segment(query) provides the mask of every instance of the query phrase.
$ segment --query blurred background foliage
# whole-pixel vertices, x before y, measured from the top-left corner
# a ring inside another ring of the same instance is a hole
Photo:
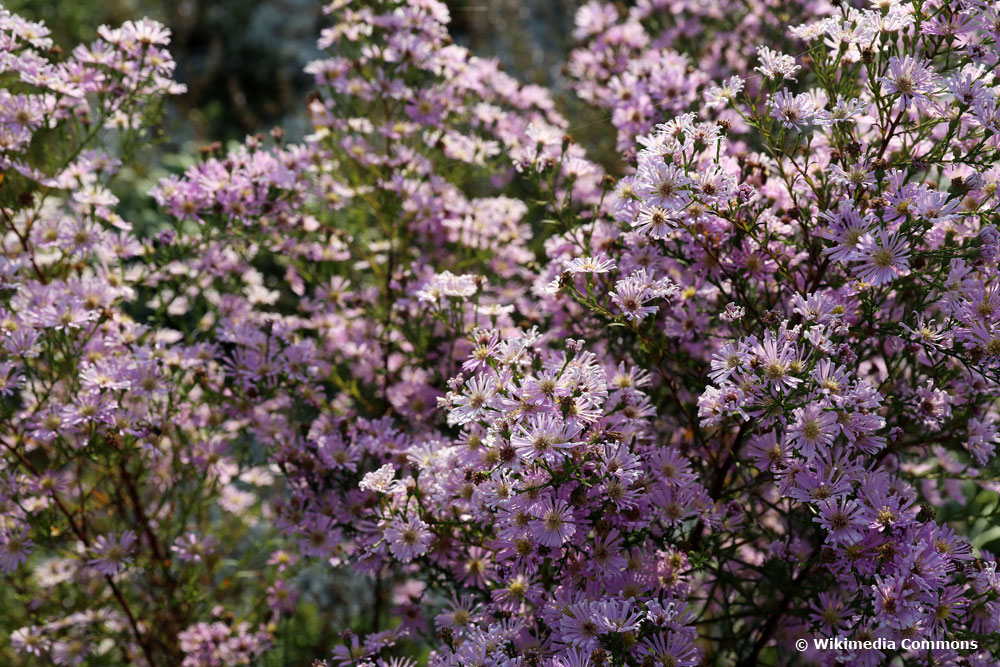
[[[176,148],[186,141],[242,140],[244,136],[281,125],[294,140],[305,132],[304,100],[312,87],[311,78],[302,71],[307,62],[321,56],[314,43],[326,22],[320,0],[7,0],[7,8],[31,20],[45,20],[57,43],[65,48],[95,38],[98,25],[113,25],[145,16],[167,24],[173,33],[170,48],[178,64],[177,79],[188,86],[188,93],[173,100],[167,121],[169,132],[167,145]],[[573,15],[583,0],[446,0],[452,15],[452,37],[478,55],[497,58],[520,80],[555,88],[568,101],[560,71],[572,46]]]
[[[159,217],[147,192],[165,174],[181,171],[199,156],[197,148],[218,140],[227,145],[280,125],[289,141],[299,140],[309,131],[304,104],[313,86],[311,77],[302,71],[309,61],[323,56],[315,44],[321,28],[329,23],[320,0],[7,0],[4,4],[10,10],[32,20],[44,20],[57,44],[66,49],[95,38],[100,24],[116,26],[125,21],[148,17],[166,24],[172,31],[171,51],[177,63],[176,79],[187,85],[188,93],[168,100],[161,142],[119,175],[115,192],[122,201],[121,215],[135,224],[140,235],[152,233],[159,225]],[[499,59],[506,70],[520,80],[551,88],[561,109],[576,129],[573,137],[594,150],[597,161],[613,165],[614,133],[604,113],[589,107],[573,97],[561,70],[573,46],[572,34],[574,13],[584,0],[445,0],[452,14],[452,38],[479,56]]]

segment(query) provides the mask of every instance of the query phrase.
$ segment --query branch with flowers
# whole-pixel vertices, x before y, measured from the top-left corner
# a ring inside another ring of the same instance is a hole
[[[327,56],[307,66],[317,85],[306,106],[312,132],[292,143],[280,128],[225,149],[215,144],[151,191],[161,226],[148,236],[117,214],[116,174],[154,140],[164,99],[179,93],[166,29],[148,19],[99,29],[97,42],[63,53],[44,27],[1,9],[0,179],[0,573],[5,665],[263,665],[568,667],[829,664],[994,664],[1000,655],[996,454],[1000,345],[998,4],[984,0],[853,3],[798,2],[584,4],[578,11],[567,83],[580,99],[606,112],[613,155],[582,146],[551,91],[525,84],[450,39],[448,8],[436,0],[335,1],[318,43]],[[842,638],[854,644],[823,650],[812,638]]]

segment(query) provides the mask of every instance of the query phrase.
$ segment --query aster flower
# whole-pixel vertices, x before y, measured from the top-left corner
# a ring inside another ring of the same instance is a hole
[[[672,211],[655,205],[650,206],[642,206],[639,210],[638,216],[632,223],[636,231],[655,239],[665,239],[677,226],[677,219]]]
[[[296,555],[282,549],[279,549],[273,553],[267,561],[267,565],[277,566],[278,572],[283,572],[290,567],[297,563],[299,559]]]
[[[947,391],[934,386],[934,380],[928,380],[924,386],[918,388],[915,393],[914,400],[916,407],[915,411],[923,420],[924,425],[933,431],[939,430],[941,423],[950,418],[952,414],[951,405],[954,399]]]
[[[654,296],[645,283],[631,276],[616,282],[614,291],[610,293],[611,301],[619,307],[626,318],[637,322],[658,311],[658,306],[646,306],[646,302],[652,300]]]
[[[465,424],[480,418],[484,415],[489,406],[490,399],[496,394],[497,386],[496,380],[492,377],[488,377],[480,374],[473,377],[465,384],[465,392],[452,396],[452,408],[448,415],[449,423],[456,424]]]
[[[805,320],[821,324],[828,324],[837,319],[842,313],[843,307],[827,295],[813,292],[803,297],[800,293],[792,296],[793,312],[802,315]]]
[[[574,24],[573,39],[582,40],[590,36],[599,34],[615,23],[618,19],[618,15],[613,6],[596,0],[592,0],[579,8],[574,17]]]
[[[595,648],[599,646],[599,636],[602,630],[596,620],[592,618],[589,602],[580,602],[567,607],[566,612],[559,617],[559,633],[563,642],[574,646],[588,654]]]
[[[606,254],[601,253],[597,255],[579,258],[575,258],[566,264],[566,270],[573,274],[582,273],[593,273],[597,274],[606,273],[614,269],[616,265],[615,261],[608,258]]]
[[[906,583],[903,577],[891,576],[884,578],[879,575],[875,575],[876,583],[872,585],[874,607],[881,625],[896,629],[901,629],[909,626],[920,618],[920,607],[911,592],[907,590]]]
[[[130,530],[124,532],[120,537],[114,534],[98,536],[91,547],[92,557],[87,563],[104,576],[113,576],[125,571],[131,559],[131,552],[136,540],[136,534]]]
[[[185,535],[177,538],[171,546],[171,551],[175,553],[180,561],[185,563],[189,562],[200,563],[205,558],[214,553],[214,548],[219,542],[212,536],[202,536],[194,532],[190,532]]]
[[[49,649],[50,642],[45,636],[41,628],[33,626],[26,626],[13,631],[10,636],[11,646],[15,651],[39,657]]]
[[[876,287],[889,283],[898,277],[909,274],[909,250],[905,239],[882,228],[876,234],[866,233],[859,242],[855,261],[861,263],[854,268],[855,275],[863,281]]]
[[[832,544],[851,544],[861,541],[867,522],[860,507],[856,501],[843,497],[837,497],[823,502],[820,506],[820,515],[812,519],[828,531],[826,541]]]
[[[447,627],[458,630],[463,629],[473,623],[478,622],[481,617],[479,607],[471,596],[463,595],[461,596],[454,596],[448,601],[445,611],[435,617],[435,623],[440,627]]]
[[[610,118],[619,159],[606,160],[617,187],[567,133],[578,127],[540,86],[526,85],[448,39],[448,8],[439,0],[356,3],[334,0],[320,43],[334,52],[308,67],[318,89],[307,105],[314,134],[293,145],[250,136],[239,148],[211,148],[181,175],[161,181],[152,196],[174,223],[141,238],[128,232],[108,184],[123,164],[109,152],[148,135],[147,120],[173,86],[167,32],[151,22],[100,29],[98,41],[57,57],[45,29],[0,8],[0,52],[11,84],[0,92],[0,146],[8,239],[0,259],[0,472],[0,568],[32,569],[9,599],[16,615],[50,619],[10,638],[26,660],[111,662],[176,641],[187,664],[257,663],[274,633],[230,618],[245,596],[266,600],[263,623],[292,611],[300,580],[285,576],[183,595],[182,603],[217,605],[210,620],[182,628],[159,627],[149,605],[132,606],[142,642],[121,648],[100,643],[107,632],[131,628],[96,577],[83,595],[64,596],[86,572],[118,577],[154,565],[98,490],[131,487],[123,475],[145,465],[141,494],[154,521],[199,493],[192,521],[203,534],[164,534],[177,575],[197,578],[221,535],[238,537],[241,554],[284,536],[291,550],[267,561],[287,574],[297,558],[321,558],[354,574],[401,571],[406,580],[389,593],[403,623],[391,630],[342,635],[333,663],[369,667],[412,667],[404,629],[418,628],[440,666],[535,662],[572,667],[615,661],[680,665],[702,662],[699,637],[740,636],[765,661],[793,661],[787,638],[805,636],[809,623],[857,639],[997,631],[997,565],[954,531],[928,519],[934,505],[963,500],[962,478],[986,485],[997,436],[994,400],[1000,352],[999,234],[991,222],[998,197],[995,8],[976,1],[961,11],[936,2],[922,22],[911,0],[874,0],[870,9],[803,4],[803,25],[788,31],[833,58],[798,60],[764,46],[759,1],[744,7],[735,32],[721,32],[711,3],[686,2],[682,22],[654,22],[664,2],[643,0],[627,12],[593,1],[577,13],[576,31],[586,41],[567,66],[578,93]],[[71,535],[55,502],[70,502],[77,525],[109,532],[69,558],[52,556]],[[766,599],[749,605],[728,576],[703,582],[695,556],[737,576]],[[765,616],[773,601],[804,611],[777,635]],[[793,565],[810,585],[791,590],[766,560]],[[888,656],[862,649],[838,657],[860,667],[882,664]],[[538,215],[558,217],[561,229],[531,240]],[[746,44],[760,48],[754,62],[726,62]],[[809,90],[777,90],[804,69]],[[991,665],[991,645],[968,658]],[[930,69],[948,62],[946,88]],[[24,547],[37,527],[47,543]]]
[[[929,61],[916,59],[909,55],[905,55],[901,58],[894,56],[889,58],[887,73],[883,76],[879,77],[878,81],[886,86],[889,92],[898,94],[901,108],[905,110],[914,102],[928,102],[936,89],[937,79],[931,68]]]
[[[664,633],[656,633],[640,642],[639,649],[640,655],[652,657],[654,664],[674,665],[678,667],[692,667],[699,664],[701,656],[700,651],[695,646],[689,633],[681,633],[670,631]]]
[[[817,116],[817,110],[816,105],[812,97],[805,93],[794,95],[787,90],[783,89],[770,98],[767,103],[770,110],[770,116],[777,119],[784,128],[800,130],[813,122]]]
[[[832,181],[845,185],[849,191],[853,191],[859,188],[863,190],[870,188],[874,188],[876,184],[873,173],[866,161],[857,162],[845,169],[836,164],[831,165]]]
[[[537,589],[536,582],[524,574],[519,573],[511,577],[504,583],[503,587],[492,591],[491,596],[495,604],[500,608],[514,613],[521,608],[532,595],[532,591]]]
[[[24,525],[18,526],[14,525],[0,529],[0,571],[9,574],[15,570],[26,561],[34,546],[33,542],[29,537],[28,527]]]
[[[729,201],[736,195],[737,185],[735,177],[720,166],[713,165],[694,174],[692,178],[692,189],[701,203],[710,204],[724,203]],[[687,212],[691,214],[690,207]]]
[[[970,601],[965,596],[963,589],[957,586],[949,586],[941,590],[936,590],[927,591],[919,600],[931,611],[930,618],[930,624],[931,636],[942,638],[948,636],[950,627],[965,615]]]
[[[793,345],[786,340],[780,339],[768,334],[762,342],[753,350],[757,356],[766,381],[779,387],[792,389],[802,381],[791,373],[800,365],[797,353]]]
[[[732,76],[720,85],[715,85],[711,86],[705,91],[704,96],[707,108],[712,109],[727,106],[730,101],[734,100],[744,87],[744,79],[738,76]]]
[[[599,571],[608,573],[620,571],[627,563],[621,551],[621,538],[618,530],[612,529],[608,534],[595,536],[594,540],[593,557],[594,565]]]
[[[768,469],[775,470],[781,469],[791,450],[785,443],[779,441],[777,432],[772,430],[762,434],[757,434],[751,437],[747,452],[752,458],[755,466],[762,471]]]
[[[870,104],[857,98],[844,99],[843,96],[838,96],[836,103],[831,107],[820,122],[820,124],[827,125],[834,125],[841,123],[853,122],[860,116],[864,115],[870,107]]]
[[[464,559],[459,561],[456,565],[459,581],[468,586],[483,587],[490,578],[491,574],[492,559],[490,553],[479,547],[471,547],[466,553]]]
[[[396,559],[404,563],[410,562],[413,558],[421,556],[426,553],[433,539],[433,535],[427,530],[428,525],[414,515],[406,519],[397,516],[386,528],[384,533],[391,552]]]
[[[970,418],[968,424],[968,437],[964,444],[966,448],[980,465],[985,465],[993,458],[995,451],[995,444],[998,439],[997,425],[991,419],[980,419]]]
[[[51,647],[51,654],[53,663],[60,666],[67,666],[71,667],[83,663],[90,651],[90,642],[82,637],[76,636],[72,636],[65,639],[61,639],[54,642]]]
[[[746,313],[746,309],[733,302],[727,304],[725,309],[719,316],[722,321],[732,324],[741,321]]]
[[[828,465],[823,457],[809,457],[801,468],[797,469],[784,494],[802,502],[821,502],[831,498],[847,496],[853,489],[853,478],[856,473],[852,473],[853,466],[844,458],[836,459]]]
[[[793,411],[794,421],[788,429],[788,436],[791,442],[796,444],[804,456],[809,459],[826,451],[840,430],[837,424],[837,418],[835,414],[814,403],[802,408],[798,408]]]
[[[960,201],[950,197],[948,193],[929,189],[922,189],[917,192],[913,202],[916,214],[925,220],[939,227],[953,220],[958,217]]]
[[[933,322],[933,320],[929,320],[922,314],[914,312],[916,320],[912,327],[904,323],[900,322],[900,327],[909,334],[912,340],[931,346],[936,346],[942,339],[946,324],[938,325]]]
[[[849,385],[849,380],[847,372],[843,366],[837,365],[829,359],[824,359],[819,362],[814,372],[814,381],[824,395],[831,396],[835,399],[846,391]]]
[[[11,363],[5,361],[0,363],[0,397],[10,397],[21,384],[23,379],[18,367]]]
[[[754,69],[765,77],[771,79],[779,79],[786,78],[795,80],[794,75],[800,68],[793,57],[772,50],[765,46],[757,46],[757,53],[761,64]]]
[[[572,512],[565,501],[551,496],[547,496],[532,505],[531,514],[536,518],[530,524],[532,536],[542,545],[552,548],[558,548],[576,533],[576,523]]]
[[[635,189],[636,193],[641,197],[646,204],[662,207],[666,209],[676,209],[685,203],[688,198],[685,189],[690,185],[691,181],[684,171],[672,164],[666,164],[662,159],[650,157],[640,162]]]
[[[838,635],[847,632],[850,628],[850,608],[839,594],[830,592],[822,592],[817,596],[818,600],[811,602],[810,607],[816,613],[810,614],[810,620],[820,625],[825,630]]]
[[[601,634],[610,633],[623,633],[637,630],[644,616],[642,612],[635,609],[631,600],[619,598],[608,598],[591,603],[589,611],[591,620],[595,622]]]
[[[549,413],[545,413],[531,418],[529,422],[518,426],[518,432],[511,437],[511,443],[523,460],[530,461],[541,458],[551,460],[555,452],[571,448],[583,444],[583,441],[577,439],[582,430],[582,426],[577,423],[567,423],[555,415]]]
[[[735,373],[741,370],[744,364],[748,362],[750,357],[736,341],[730,341],[714,353],[711,362],[711,370],[709,374],[710,379],[717,384],[721,384],[727,380]]]
[[[498,350],[499,346],[499,333],[494,330],[489,330],[479,329],[474,331],[472,336],[475,346],[470,354],[468,359],[462,364],[462,370],[466,372],[472,372],[483,371],[490,367],[490,362]]]

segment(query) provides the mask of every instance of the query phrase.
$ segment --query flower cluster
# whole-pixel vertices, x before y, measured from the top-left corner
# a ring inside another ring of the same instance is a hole
[[[447,7],[437,0],[334,1],[318,44],[328,55],[308,66],[317,88],[307,105],[312,134],[289,144],[280,128],[224,150],[216,144],[151,190],[161,227],[144,235],[120,216],[113,177],[153,137],[162,97],[178,93],[165,28],[146,20],[98,30],[99,41],[65,55],[51,44],[46,28],[0,9],[0,51],[6,76],[0,98],[2,254],[0,268],[0,568],[5,577],[2,659],[30,663],[225,666],[257,662],[368,667],[456,666],[574,667],[790,664],[994,664],[1000,653],[1000,588],[994,555],[1000,374],[1000,276],[997,4],[984,0],[847,3],[639,1],[631,10],[595,0],[580,7],[568,70],[575,95],[605,112],[617,148],[610,158],[579,144],[550,91],[523,83],[449,39]],[[963,641],[957,648],[852,648],[798,652],[797,638]]]

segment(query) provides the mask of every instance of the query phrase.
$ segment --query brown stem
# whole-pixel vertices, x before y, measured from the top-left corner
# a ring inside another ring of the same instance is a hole
[[[767,619],[758,637],[751,650],[750,654],[744,657],[737,663],[737,667],[753,667],[758,664],[758,656],[778,628],[778,623],[787,612],[793,599],[793,593],[787,593],[775,609]],[[803,570],[792,582],[789,590],[795,591],[799,583],[810,575],[811,565]]]
[[[2,211],[5,219],[10,228],[18,238],[40,282],[44,285],[48,282],[46,277],[37,264],[34,256],[26,237],[17,229],[16,225],[5,208],[0,207],[0,211]]]
[[[155,667],[152,651],[147,638],[141,630],[130,606],[110,575],[103,575],[112,591],[113,595],[123,610],[148,663],[151,667]],[[78,526],[69,510],[54,491],[50,494],[58,509],[65,517],[74,533],[89,550],[90,541],[84,531]],[[4,441],[0,441],[9,450],[16,455],[19,460],[36,478],[40,474],[30,461],[17,449]]]

